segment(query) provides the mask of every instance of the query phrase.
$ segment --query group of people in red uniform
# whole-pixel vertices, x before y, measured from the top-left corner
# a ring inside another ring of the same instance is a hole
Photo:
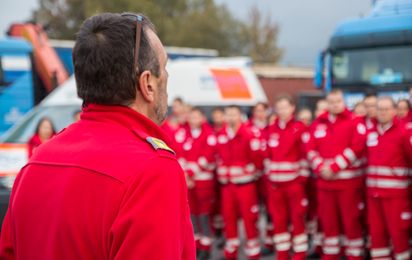
[[[294,100],[289,95],[281,95],[276,98],[274,106],[276,113],[268,117],[268,105],[259,102],[253,109],[252,117],[247,121],[241,108],[234,105],[224,109],[214,108],[211,115],[213,124],[208,124],[205,114],[200,108],[184,105],[180,99],[174,101],[171,114],[162,127],[172,138],[171,145],[185,173],[198,259],[209,259],[212,243],[222,227],[225,235],[224,259],[236,259],[241,242],[238,229],[238,220],[242,220],[246,237],[244,252],[248,259],[259,259],[261,255],[276,252],[276,259],[305,259],[309,253],[318,253],[322,259],[334,260],[344,256],[350,260],[369,258],[380,260],[411,260],[412,218],[411,208],[412,194],[411,176],[412,160],[412,112],[400,120],[397,116],[396,103],[389,97],[378,97],[373,94],[367,95],[362,102],[366,112],[366,116],[359,116],[345,107],[343,92],[335,88],[317,103],[314,121],[310,109],[301,109],[297,114]],[[266,222],[263,240],[258,229],[258,220],[261,213]]]

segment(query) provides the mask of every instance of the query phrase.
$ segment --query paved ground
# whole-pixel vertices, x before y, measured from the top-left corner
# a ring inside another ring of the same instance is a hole
[[[238,259],[236,260],[247,260],[246,256],[245,256],[243,251],[245,240],[244,230],[242,221],[239,221],[239,228],[242,240],[242,244],[238,253]],[[223,254],[222,250],[217,247],[218,244],[223,242],[223,239],[219,239],[214,242],[211,260],[220,260],[223,255]],[[259,221],[259,224],[260,230],[264,230],[265,222],[264,218],[262,216]],[[261,257],[261,260],[274,260],[276,256],[273,255],[269,256]],[[263,234],[261,234],[261,237],[263,237]]]
[[[223,255],[223,251],[217,248],[217,244],[221,242],[223,240],[216,240],[214,244],[214,248],[213,248],[211,260],[220,260]],[[247,260],[246,256],[244,255],[243,250],[239,250],[239,252],[237,260]],[[272,255],[271,256],[267,256],[259,258],[262,260],[274,260],[276,256]]]
[[[239,226],[238,224],[239,232],[241,235],[241,242],[242,244],[238,253],[238,257],[237,260],[247,260],[246,256],[245,256],[243,251],[245,240],[245,235],[242,221],[239,221]],[[223,254],[222,249],[217,248],[219,243],[220,245],[223,241],[223,238],[216,240],[213,244],[213,248],[210,260],[219,260],[222,258]],[[262,239],[264,236],[264,232],[263,232],[265,225],[265,218],[262,213],[260,217],[258,225],[259,225],[259,229],[262,233],[260,234]],[[272,254],[274,255],[265,256],[260,258],[260,260],[274,260],[276,255]],[[310,260],[320,260],[315,258]],[[347,260],[345,259],[340,259],[343,260]],[[263,241],[263,239],[260,240]]]

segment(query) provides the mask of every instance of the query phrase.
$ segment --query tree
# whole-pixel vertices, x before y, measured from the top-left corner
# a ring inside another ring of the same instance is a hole
[[[242,30],[240,38],[244,48],[243,53],[248,54],[255,62],[266,63],[277,63],[281,58],[285,50],[277,47],[277,38],[279,31],[279,26],[275,23],[272,22],[269,16],[263,21],[261,12],[259,11],[257,7],[253,7],[250,12],[250,25],[242,24]]]
[[[75,39],[75,34],[79,29],[85,19],[85,7],[84,0],[68,0],[64,1],[54,0],[39,0],[40,8],[33,12],[33,20],[42,24],[46,26],[48,34],[50,38],[59,39],[67,39],[71,40]]]
[[[108,12],[115,13],[122,13],[126,11],[146,14],[156,26],[156,31],[165,46],[173,46],[214,49],[218,50],[221,56],[234,56],[245,55],[250,56],[257,62],[277,62],[282,54],[282,50],[276,47],[277,41],[278,26],[268,19],[262,25],[261,15],[256,7],[251,12],[252,24],[246,24],[234,18],[224,4],[218,5],[212,0],[86,0],[40,0],[40,8],[32,13],[34,20],[48,26],[47,32],[50,38],[63,39],[75,39],[75,35],[86,18],[98,13]]]

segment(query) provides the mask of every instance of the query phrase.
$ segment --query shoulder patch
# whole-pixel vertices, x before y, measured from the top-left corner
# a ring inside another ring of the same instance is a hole
[[[170,152],[174,154],[176,153],[170,148],[166,145],[166,143],[159,139],[151,137],[147,137],[146,140],[146,141],[150,143],[156,151],[159,149],[165,150]]]

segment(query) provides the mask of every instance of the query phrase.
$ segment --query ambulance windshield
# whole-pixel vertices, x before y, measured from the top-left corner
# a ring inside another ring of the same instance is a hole
[[[31,136],[35,133],[37,126],[41,119],[45,118],[49,118],[52,122],[55,129],[56,133],[60,132],[62,129],[73,123],[74,114],[81,109],[78,105],[68,105],[66,106],[57,106],[41,107],[28,114],[21,123],[20,123],[14,128],[10,129],[8,133],[5,134],[6,136],[3,142],[8,143],[27,143]]]

